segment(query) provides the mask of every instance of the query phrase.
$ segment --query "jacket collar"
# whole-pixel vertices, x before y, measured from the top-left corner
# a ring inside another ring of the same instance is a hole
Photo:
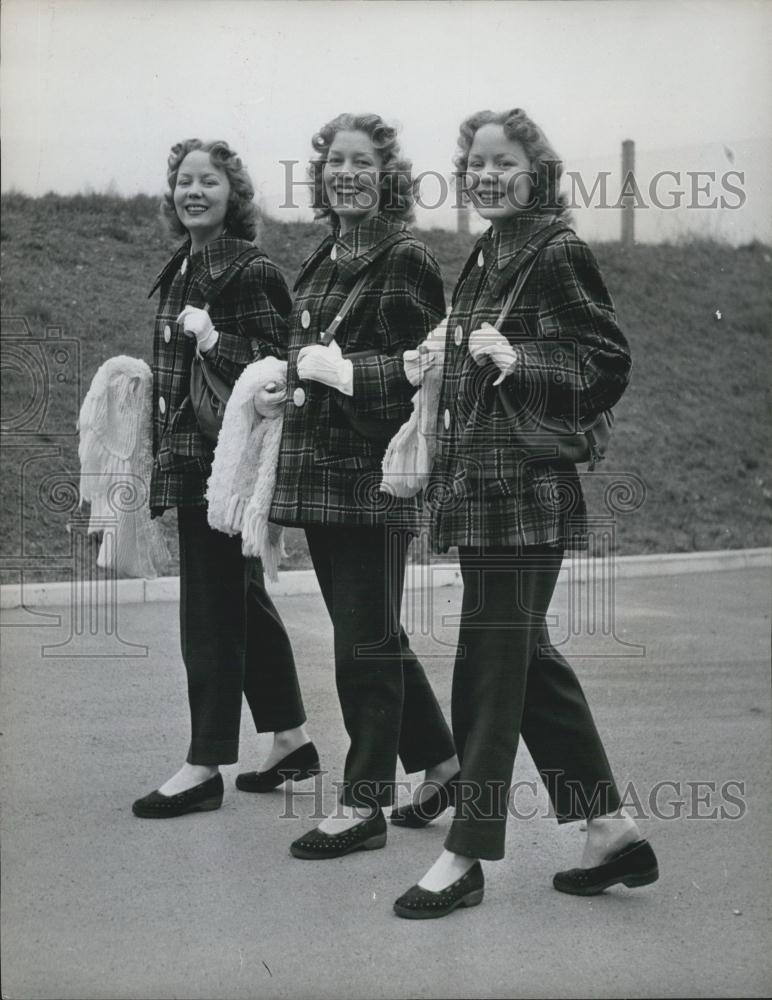
[[[405,239],[408,229],[405,223],[390,218],[379,212],[341,236],[335,229],[303,264],[298,281],[313,263],[332,253],[334,249],[337,272],[342,283],[346,285],[353,283],[361,272],[377,260],[388,248]]]
[[[485,256],[493,255],[493,261],[487,273],[487,280],[493,294],[497,297],[501,296],[515,274],[540,248],[549,237],[547,230],[551,233],[567,227],[555,215],[524,213],[515,217],[510,225],[498,232],[489,229],[480,241],[480,248]]]
[[[226,235],[222,235],[205,246],[201,252],[191,255],[190,250],[191,246],[190,239],[186,240],[176,251],[155,279],[148,297],[151,297],[159,286],[166,281],[182,266],[183,260],[189,258],[189,265],[192,269],[191,280],[197,284],[207,300],[218,288],[235,262],[247,251],[255,249],[254,245],[246,240]]]

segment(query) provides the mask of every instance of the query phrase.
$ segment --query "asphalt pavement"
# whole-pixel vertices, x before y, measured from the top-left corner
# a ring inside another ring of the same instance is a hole
[[[65,608],[13,609],[2,617],[2,997],[15,998],[159,998],[767,997],[772,986],[769,940],[770,710],[768,572],[751,570],[621,580],[612,595],[560,585],[553,607],[553,639],[565,645],[593,708],[619,784],[660,858],[661,880],[645,889],[613,888],[592,900],[560,895],[550,885],[554,871],[578,864],[584,835],[576,824],[558,828],[526,750],[521,746],[514,771],[517,790],[505,861],[485,863],[486,895],[482,905],[436,921],[402,921],[392,914],[392,900],[418,879],[441,849],[451,813],[424,830],[390,829],[386,849],[318,863],[291,859],[287,845],[332,805],[347,743],[334,688],[330,626],[319,595],[277,598],[295,647],[311,731],[327,773],[320,780],[262,796],[239,793],[232,784],[237,770],[257,768],[271,738],[255,734],[245,707],[240,765],[225,767],[226,795],[222,810],[163,821],[136,820],[129,805],[177,770],[187,749],[188,718],[175,603],[100,605],[98,595]],[[408,625],[443,706],[448,707],[459,586],[434,589],[430,604],[408,601]]]

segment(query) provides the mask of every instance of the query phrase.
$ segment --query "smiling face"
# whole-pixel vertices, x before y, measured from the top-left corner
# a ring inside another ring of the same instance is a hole
[[[360,131],[339,131],[332,141],[323,170],[323,180],[326,196],[332,210],[340,220],[341,232],[345,232],[379,211],[379,188],[381,157],[367,133]]]
[[[528,174],[532,166],[521,142],[507,138],[503,125],[487,124],[480,127],[475,134],[469,154],[467,170],[471,201],[479,215],[492,223],[494,229],[499,229],[520,212],[529,207],[532,200],[532,182]]]
[[[202,150],[194,150],[186,155],[179,167],[173,195],[175,211],[182,224],[190,234],[194,250],[200,248],[223,233],[231,188],[226,172],[213,163],[208,153]]]

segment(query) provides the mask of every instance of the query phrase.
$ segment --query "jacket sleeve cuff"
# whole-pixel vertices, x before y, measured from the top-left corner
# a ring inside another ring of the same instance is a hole
[[[205,354],[213,348],[219,339],[219,332],[214,327],[206,337],[197,342],[197,352],[200,354]]]

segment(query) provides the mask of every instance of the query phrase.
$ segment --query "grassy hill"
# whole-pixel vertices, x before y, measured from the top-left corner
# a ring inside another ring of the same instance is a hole
[[[591,511],[601,513],[604,492],[614,474],[633,474],[645,484],[645,500],[637,511],[618,517],[616,547],[623,554],[728,548],[767,545],[772,491],[769,474],[766,389],[769,355],[769,319],[772,314],[772,250],[758,243],[735,249],[718,243],[699,242],[681,245],[641,246],[628,251],[613,243],[593,246],[634,352],[633,383],[617,409],[617,424],[610,454],[600,473],[586,477]],[[2,197],[3,426],[25,431],[4,436],[1,531],[4,582],[19,579],[11,567],[24,562],[27,580],[62,578],[70,547],[67,483],[77,481],[78,463],[74,424],[79,404],[97,367],[112,354],[125,353],[150,359],[154,301],[146,298],[151,282],[175,245],[158,223],[156,201],[146,196],[125,199],[101,195],[33,198],[12,194]],[[265,221],[258,239],[292,284],[300,261],[312,250],[324,232],[318,224]],[[473,238],[433,229],[417,233],[436,253],[450,292]],[[45,353],[51,377],[46,406],[41,403],[32,370]],[[308,565],[301,534],[291,534],[289,565]],[[32,335],[22,350],[16,337],[25,320]],[[173,539],[173,515],[163,519]]]

